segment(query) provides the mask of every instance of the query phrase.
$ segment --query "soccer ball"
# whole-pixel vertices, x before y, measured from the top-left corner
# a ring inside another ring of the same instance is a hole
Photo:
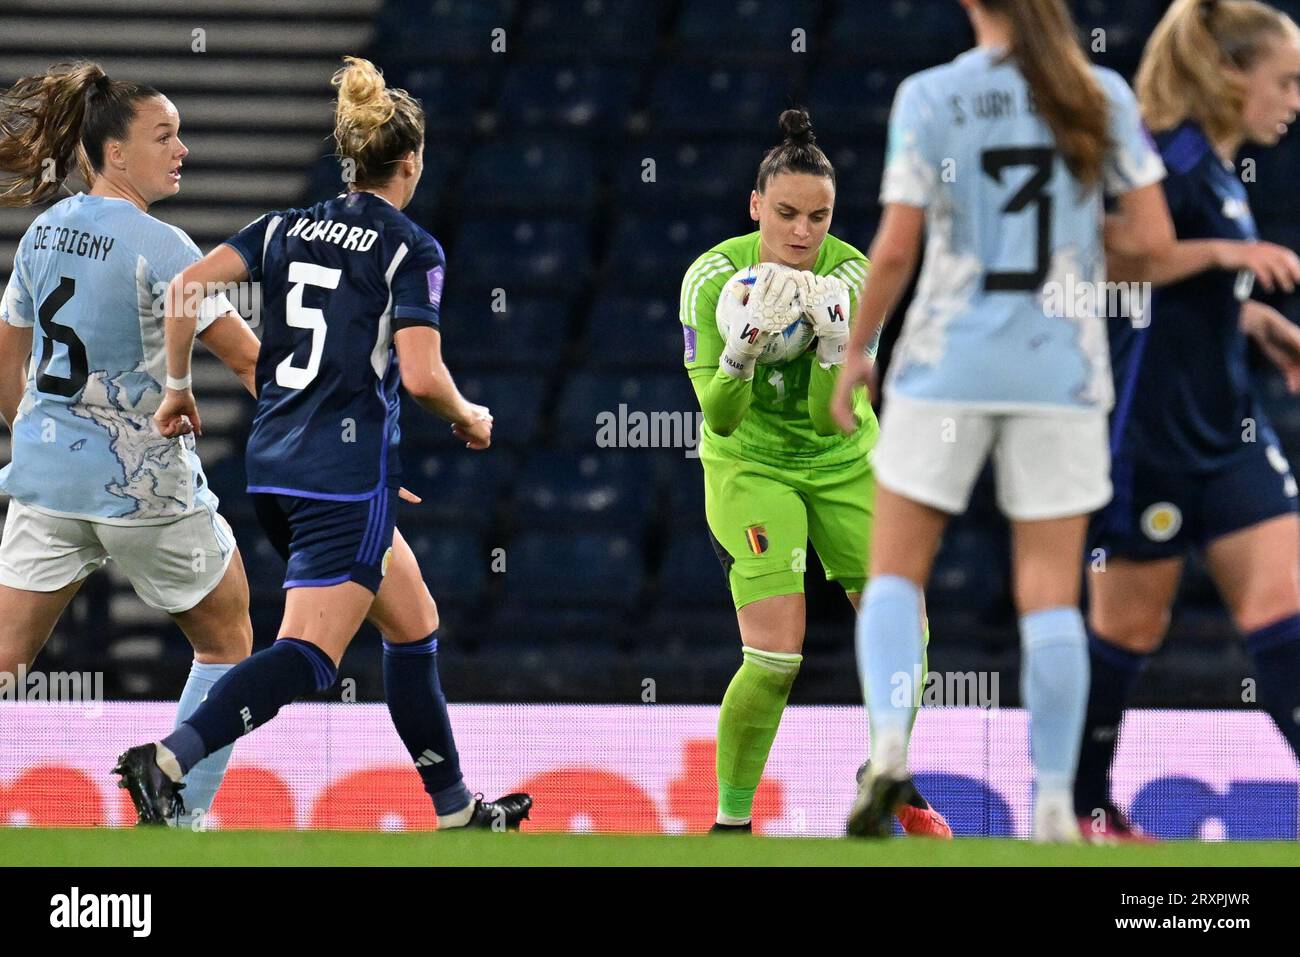
[[[798,357],[810,348],[815,338],[813,327],[804,315],[794,321],[784,329],[781,335],[772,337],[757,362],[763,365],[780,365]],[[732,296],[742,307],[746,302],[757,277],[757,266],[751,266],[737,272],[724,286],[722,296]],[[734,310],[719,308],[716,313],[719,330],[725,341],[730,331],[726,326],[727,316],[734,314]],[[791,267],[776,265],[777,269],[787,269]]]

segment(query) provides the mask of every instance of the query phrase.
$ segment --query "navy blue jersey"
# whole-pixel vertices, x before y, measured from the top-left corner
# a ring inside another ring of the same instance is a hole
[[[1249,380],[1246,339],[1239,326],[1240,303],[1234,296],[1235,273],[1215,269],[1154,291],[1150,326],[1135,329],[1127,318],[1111,319],[1109,330],[1118,397],[1112,421],[1112,451],[1117,467],[1128,461],[1157,462],[1164,468],[1194,472],[1214,471],[1251,452],[1243,437],[1247,418],[1262,427],[1266,423]],[[1257,234],[1244,186],[1234,168],[1220,159],[1198,126],[1189,122],[1155,137],[1169,174],[1162,183],[1178,239],[1256,240]]]
[[[392,205],[371,193],[354,191],[306,208],[265,214],[226,242],[242,256],[252,280],[262,282],[263,337],[257,367],[258,402],[247,450],[248,490],[334,500],[360,500],[399,483],[399,371],[392,339],[397,330],[414,325],[438,326],[445,260],[439,243]]]

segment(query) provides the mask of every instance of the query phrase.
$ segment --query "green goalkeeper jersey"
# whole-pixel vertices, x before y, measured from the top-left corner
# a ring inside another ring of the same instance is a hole
[[[688,269],[681,288],[680,315],[686,344],[684,362],[703,406],[709,400],[742,410],[740,420],[727,434],[714,429],[707,407],[701,440],[701,455],[720,454],[780,465],[819,466],[840,464],[864,457],[875,443],[879,428],[865,389],[855,390],[854,407],[863,426],[851,437],[842,433],[829,422],[828,402],[840,368],[822,369],[816,358],[815,345],[798,357],[779,365],[757,365],[752,381],[738,380],[719,370],[719,360],[725,344],[714,316],[722,289],[736,272],[759,263],[760,235],[758,231],[721,242],[702,255]],[[868,266],[867,258],[853,246],[827,234],[812,272],[841,279],[850,290],[850,316],[854,310]]]

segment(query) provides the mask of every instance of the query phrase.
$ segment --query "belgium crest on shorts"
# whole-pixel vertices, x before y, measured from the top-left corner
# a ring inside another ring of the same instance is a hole
[[[745,531],[747,542],[750,549],[754,554],[759,555],[764,554],[767,550],[769,546],[765,525],[760,524],[747,527]]]

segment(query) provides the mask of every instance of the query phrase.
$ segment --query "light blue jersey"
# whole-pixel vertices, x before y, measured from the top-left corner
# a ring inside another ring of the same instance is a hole
[[[881,201],[925,208],[928,234],[923,271],[894,355],[886,388],[909,398],[968,403],[992,411],[1055,409],[1109,409],[1114,401],[1103,296],[1085,293],[1105,282],[1102,187],[1082,190],[1055,147],[1050,127],[1035,113],[1028,84],[1002,50],[981,47],[968,51],[950,63],[915,74],[900,84],[892,111]],[[1110,142],[1102,183],[1107,194],[1119,195],[1162,180],[1165,168],[1143,126],[1133,93],[1117,73],[1094,66],[1093,71],[1108,99]]]
[[[176,274],[202,257],[185,232],[151,217],[126,200],[79,194],[60,201],[37,217],[21,240],[0,310],[0,319],[16,327],[35,327],[25,390],[13,428],[12,462],[0,472],[0,488],[25,505],[66,516],[120,524],[164,522],[217,502],[206,484],[192,437],[163,438],[152,421],[165,377],[163,291]],[[230,306],[209,301],[201,312],[200,332]]]

